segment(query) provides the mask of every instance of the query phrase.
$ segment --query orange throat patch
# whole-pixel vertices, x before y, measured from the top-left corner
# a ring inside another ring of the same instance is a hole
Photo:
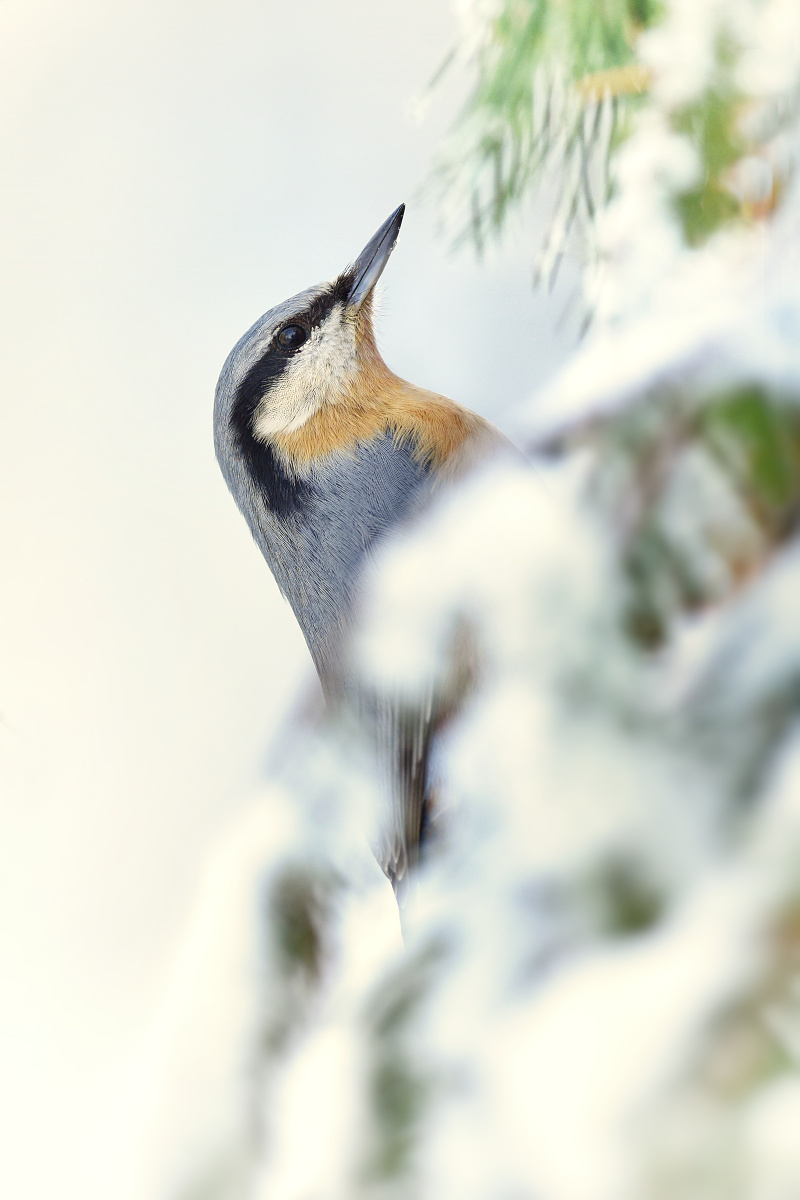
[[[389,430],[401,442],[410,444],[416,457],[437,469],[450,465],[455,468],[469,445],[500,436],[487,421],[444,397],[417,387],[401,379],[390,371],[377,351],[368,312],[358,332],[358,370],[335,402],[326,403],[297,430],[272,434],[270,442],[289,466],[306,467],[337,452],[352,450],[381,436]]]

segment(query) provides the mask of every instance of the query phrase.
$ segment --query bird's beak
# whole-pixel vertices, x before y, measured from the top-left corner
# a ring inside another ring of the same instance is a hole
[[[383,271],[395,245],[406,207],[402,203],[380,227],[361,252],[353,266],[354,280],[350,289],[347,305],[349,309],[357,311],[371,292]]]

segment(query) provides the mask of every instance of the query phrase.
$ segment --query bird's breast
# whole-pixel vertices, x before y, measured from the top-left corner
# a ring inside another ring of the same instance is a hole
[[[365,561],[375,546],[391,531],[410,519],[427,501],[433,480],[431,469],[410,444],[387,430],[370,440],[329,454],[317,461],[287,465],[281,455],[272,453],[269,477],[251,494],[244,513],[281,589],[293,608],[318,667],[335,657],[352,614]]]
[[[298,427],[276,433],[270,442],[288,464],[300,470],[335,459],[339,453],[358,456],[371,446],[382,442],[387,435],[394,439],[395,446],[436,471],[456,471],[464,452],[468,457],[474,444],[498,433],[486,421],[448,399],[410,384],[391,373],[376,353],[376,359],[362,358],[359,371],[338,393],[335,401],[320,406]]]

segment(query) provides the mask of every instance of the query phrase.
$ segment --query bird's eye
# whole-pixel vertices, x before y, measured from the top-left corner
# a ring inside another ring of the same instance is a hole
[[[283,327],[279,332],[277,336],[277,340],[280,346],[288,350],[295,350],[304,344],[308,338],[308,333],[302,326],[294,324],[290,324]]]

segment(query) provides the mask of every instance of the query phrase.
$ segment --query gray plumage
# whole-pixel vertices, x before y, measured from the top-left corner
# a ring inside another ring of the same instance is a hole
[[[389,432],[350,451],[338,451],[320,463],[295,468],[295,481],[309,486],[301,509],[284,516],[277,516],[258,487],[243,469],[229,425],[223,420],[218,421],[217,456],[225,478],[281,590],[295,613],[326,692],[339,685],[342,639],[347,633],[367,553],[392,529],[409,517],[430,492],[430,467],[415,460],[410,444],[399,444]]]
[[[405,383],[389,371],[376,348],[371,318],[371,293],[394,246],[403,214],[402,205],[380,228],[353,265],[332,283],[309,289],[265,313],[237,343],[225,363],[216,390],[214,420],[216,453],[226,482],[303,631],[329,703],[345,701],[370,727],[391,782],[391,814],[378,855],[396,890],[416,863],[425,820],[428,762],[437,715],[431,699],[411,710],[357,688],[349,671],[346,645],[358,608],[360,586],[367,559],[388,533],[413,520],[438,489],[506,442],[487,422],[448,400]]]

